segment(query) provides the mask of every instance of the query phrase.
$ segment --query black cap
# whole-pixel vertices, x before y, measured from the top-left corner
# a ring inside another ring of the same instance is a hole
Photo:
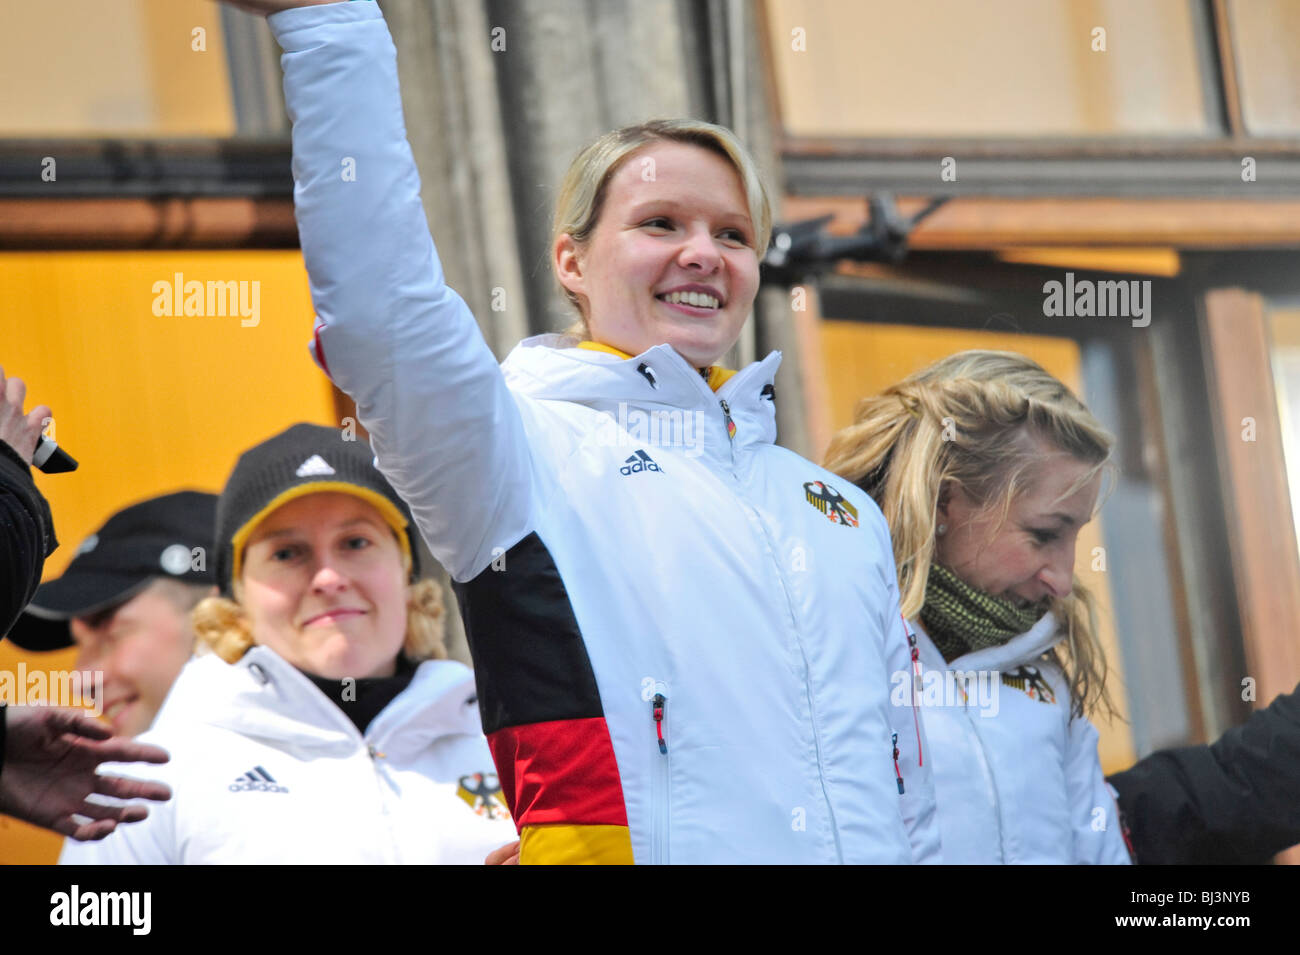
[[[232,596],[231,584],[240,572],[243,550],[254,529],[273,511],[292,500],[307,494],[332,491],[351,494],[374,506],[396,533],[400,547],[410,558],[411,580],[418,579],[419,565],[414,525],[409,509],[376,467],[369,445],[334,428],[304,423],[295,425],[241,454],[218,501],[216,522],[217,582],[225,596]]]
[[[6,638],[22,649],[37,651],[62,649],[74,644],[68,622],[73,617],[88,616],[126,601],[159,577],[194,583],[215,584],[212,549],[217,503],[216,495],[194,491],[181,491],[146,500],[118,511],[81,543],[73,560],[59,578],[43,583]]]

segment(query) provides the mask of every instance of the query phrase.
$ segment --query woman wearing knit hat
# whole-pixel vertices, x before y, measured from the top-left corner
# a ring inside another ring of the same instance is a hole
[[[1096,636],[1092,598],[1072,575],[1078,530],[1092,518],[1113,438],[1070,390],[1035,363],[1013,352],[969,351],[946,358],[859,404],[854,424],[835,435],[825,465],[872,495],[890,521],[904,614],[911,618],[914,670],[894,673],[895,697],[916,696],[930,747],[945,863],[1129,863],[1115,803],[1105,784],[1097,754],[1098,735],[1085,713],[1111,710],[1105,687],[1105,660]]]
[[[514,836],[481,730],[471,671],[443,658],[443,610],[438,584],[419,578],[418,552],[408,510],[373,465],[369,452],[334,429],[300,423],[242,454],[217,504],[216,567],[222,596],[205,601],[193,612],[196,634],[214,652],[198,656],[182,672],[146,740],[172,752],[166,776],[176,795],[163,813],[151,814],[148,828],[120,832],[94,846],[67,845],[64,863],[477,863]]]

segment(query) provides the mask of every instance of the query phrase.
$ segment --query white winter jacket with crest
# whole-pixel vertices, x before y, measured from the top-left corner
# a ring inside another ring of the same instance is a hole
[[[1049,613],[1030,629],[1000,646],[967,653],[948,664],[920,625],[912,622],[919,652],[920,676],[895,673],[894,698],[917,694],[932,760],[945,864],[1126,864],[1130,862],[1115,804],[1106,784],[1098,757],[1098,732],[1085,716],[1070,717],[1071,702],[1063,674],[1041,656],[1062,640],[1056,619]]]
[[[170,802],[150,803],[147,820],[120,826],[101,842],[65,842],[61,864],[289,864],[482,863],[489,852],[515,839],[481,732],[471,672],[453,660],[420,663],[409,685],[372,719],[363,736],[339,707],[309,679],[267,647],[253,647],[234,665],[208,654],[187,662],[152,726],[138,741],[161,746],[172,755],[169,764],[110,764],[101,771],[166,782],[174,792]]]
[[[419,198],[419,178],[406,140],[392,42],[377,4],[351,3],[291,9],[269,19],[284,52],[286,100],[293,127],[296,212],[317,315],[314,358],[356,403],[381,469],[410,506],[432,551],[456,580],[475,665],[483,723],[529,862],[907,862],[939,855],[928,767],[917,767],[918,721],[910,706],[890,706],[888,673],[908,658],[889,537],[882,514],[864,493],[775,443],[774,383],[779,353],[742,369],[716,392],[667,344],[626,359],[547,336],[523,342],[499,367],[462,299],[445,284]],[[356,177],[340,176],[341,158],[355,159]]]

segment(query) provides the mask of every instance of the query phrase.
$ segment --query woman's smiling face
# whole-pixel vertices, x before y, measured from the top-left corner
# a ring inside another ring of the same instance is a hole
[[[759,272],[754,226],[739,175],[728,159],[708,149],[680,142],[658,142],[630,154],[610,179],[597,223],[588,241],[580,246],[568,235],[561,236],[554,249],[560,282],[579,298],[593,339],[633,355],[665,342],[673,347],[693,366],[703,368],[715,363],[737,340],[757,292]]]
[[[250,537],[243,561],[239,599],[251,618],[254,638],[300,669],[328,679],[357,678],[392,675],[406,632],[408,591],[401,552],[392,530],[375,508],[351,494],[322,491],[292,500],[265,518]]]

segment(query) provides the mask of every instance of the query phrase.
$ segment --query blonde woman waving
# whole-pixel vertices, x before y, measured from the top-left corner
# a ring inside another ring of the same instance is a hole
[[[579,153],[559,190],[552,248],[554,273],[582,319],[576,335],[529,338],[498,366],[462,299],[445,284],[419,198],[419,181],[405,136],[392,42],[377,4],[354,1],[280,10],[269,21],[282,47],[288,112],[293,119],[296,212],[317,315],[314,358],[356,402],[381,468],[410,507],[431,549],[456,581],[474,660],[484,727],[521,837],[520,862],[909,862],[938,854],[932,795],[912,709],[889,705],[888,671],[907,652],[886,525],[870,498],[774,442],[776,353],[734,373],[717,364],[739,337],[758,289],[758,261],[770,233],[770,210],[753,161],[729,130],[692,120],[653,122],[610,132]],[[340,156],[352,156],[364,173],[345,183],[337,174]]]

